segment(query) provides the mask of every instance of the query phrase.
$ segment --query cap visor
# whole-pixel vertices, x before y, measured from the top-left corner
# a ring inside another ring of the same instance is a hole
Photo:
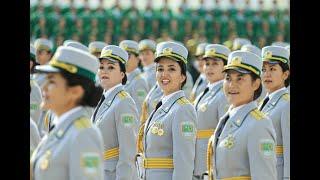
[[[159,56],[154,59],[154,62],[158,62],[161,58],[165,57],[178,62],[178,61],[182,61],[180,60],[179,60],[171,56],[161,55]]]
[[[39,65],[35,67],[35,72],[38,73],[49,73],[60,72],[60,71],[59,69],[54,67],[50,65]]]
[[[238,72],[243,74],[247,74],[251,72],[251,71],[238,67],[232,66],[230,67],[226,67],[223,72],[225,72],[229,70],[234,70]]]
[[[115,63],[120,61],[110,58],[104,57],[103,57],[98,59],[101,61],[102,60],[108,60]]]

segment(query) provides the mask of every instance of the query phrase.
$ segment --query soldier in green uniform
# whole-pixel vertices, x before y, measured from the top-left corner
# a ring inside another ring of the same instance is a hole
[[[288,90],[285,88],[288,87],[290,83],[289,56],[289,52],[285,48],[276,46],[267,46],[262,49],[263,62],[262,77],[262,81],[268,93],[262,104],[260,105],[259,109],[267,115],[271,119],[276,132],[276,140],[275,147],[277,159],[277,170],[278,180],[290,179],[290,96]]]
[[[97,92],[94,83],[94,78],[99,66],[98,59],[90,54],[73,48],[60,46],[55,54],[49,64],[35,67],[37,71],[43,73],[47,73],[46,80],[43,89],[44,98],[42,104],[43,108],[52,110],[56,116],[53,122],[52,130],[43,138],[38,146],[34,151],[30,161],[30,179],[35,180],[39,180],[44,179],[48,180],[91,179],[103,180],[103,142],[101,134],[97,128],[93,126],[88,117],[84,115],[83,106],[95,106],[98,100],[91,97]]]

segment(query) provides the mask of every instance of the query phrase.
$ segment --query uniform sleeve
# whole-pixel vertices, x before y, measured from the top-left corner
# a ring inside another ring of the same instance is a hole
[[[78,133],[72,140],[70,145],[69,156],[69,179],[72,180],[103,180],[104,176],[103,163],[103,142],[102,137],[98,130],[91,128],[86,129],[81,129]]]
[[[31,118],[30,121],[30,149],[31,147],[33,151],[36,148],[40,141],[41,140],[38,129],[35,123]]]
[[[252,180],[276,180],[277,177],[276,168],[275,141],[275,132],[272,123],[273,122],[269,119],[258,120],[252,119],[248,119],[251,120],[256,121],[253,126],[249,129],[247,147],[248,151],[250,171]]]
[[[190,106],[186,105],[181,107],[180,106],[174,117],[172,123],[172,127],[173,149],[173,164],[174,162],[173,180],[191,180],[193,176],[194,164],[195,153],[196,133],[196,114],[194,108]]]
[[[125,180],[132,179],[134,176],[137,177],[136,173],[135,164],[134,158],[136,153],[136,140],[139,122],[137,110],[133,101],[128,99],[121,101],[119,105],[118,110],[116,114],[116,124],[117,132],[119,147],[119,158],[118,162],[116,166],[116,180]]]
[[[148,88],[147,83],[143,80],[145,79],[139,79],[139,82],[138,80],[136,86],[135,84],[136,89],[134,90],[134,94],[135,93],[133,97],[136,104],[136,105],[138,112],[139,116],[141,114],[141,110],[142,104],[148,92]]]
[[[290,105],[288,104],[283,110],[281,116],[281,129],[283,141],[284,155],[284,179],[290,179]]]

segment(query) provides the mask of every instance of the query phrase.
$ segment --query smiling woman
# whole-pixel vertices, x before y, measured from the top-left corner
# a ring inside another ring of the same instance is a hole
[[[136,161],[139,178],[148,180],[152,179],[175,180],[180,179],[191,180],[194,167],[195,146],[196,136],[196,113],[191,103],[186,98],[184,93],[181,89],[186,81],[186,67],[188,50],[183,46],[173,42],[163,42],[157,45],[156,56],[155,60],[156,64],[156,78],[164,95],[145,123],[140,126],[138,141],[138,153],[136,157]]]
[[[228,63],[225,67],[224,91],[231,106],[228,111],[219,121],[214,135],[209,140],[207,154],[209,173],[209,179],[224,179],[261,179],[276,180],[276,150],[275,141],[276,135],[271,120],[258,109],[254,100],[260,96],[261,92],[261,82],[260,77],[262,66],[262,62],[257,55],[250,52],[238,51],[233,51],[228,58]]]

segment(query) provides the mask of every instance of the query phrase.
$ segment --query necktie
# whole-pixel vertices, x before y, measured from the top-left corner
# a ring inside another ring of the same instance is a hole
[[[198,100],[195,107],[196,107],[197,110],[198,106],[197,108],[198,105],[198,104],[205,94],[209,91],[209,87],[207,87],[202,94]]]
[[[56,124],[52,124],[52,126],[50,122],[49,125],[49,132],[50,132],[54,129],[55,125]]]
[[[93,116],[93,121],[94,123],[96,119],[95,118],[96,114],[100,107],[102,103],[105,99],[105,97],[103,94],[96,108],[95,109]]]
[[[222,121],[222,124],[216,133],[217,135],[217,137],[218,139],[221,134],[222,130],[223,130],[226,123],[229,118],[229,115],[227,115],[224,119],[224,121]]]
[[[266,104],[269,100],[269,99],[268,95],[267,98],[265,98],[262,104],[259,109],[261,111]]]
[[[156,107],[152,113],[149,118],[149,121],[147,123],[147,128],[149,124],[152,119],[152,118],[154,114],[157,110],[162,104],[162,101],[158,102],[158,104],[156,106]]]

